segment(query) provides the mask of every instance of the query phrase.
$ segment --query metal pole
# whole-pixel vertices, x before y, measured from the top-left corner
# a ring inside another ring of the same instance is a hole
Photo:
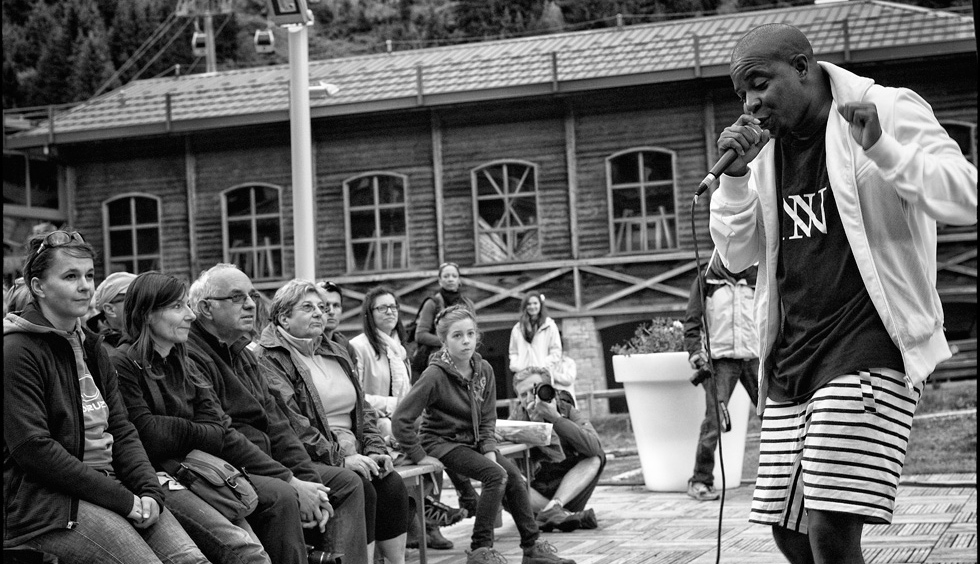
[[[213,22],[213,17],[209,8],[204,17],[204,21],[206,40],[206,72],[211,73],[216,72],[216,59],[215,36]]]
[[[311,148],[312,144],[310,113],[308,60],[308,31],[305,24],[288,25],[289,62],[290,68],[290,117],[293,195],[293,212],[295,263],[295,277],[310,280],[315,280],[315,246],[313,177]]]

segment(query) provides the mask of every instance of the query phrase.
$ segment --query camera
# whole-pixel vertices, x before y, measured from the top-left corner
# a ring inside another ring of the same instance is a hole
[[[551,402],[556,396],[556,391],[554,387],[545,383],[536,384],[533,390],[534,395],[541,401],[546,402]]]
[[[311,545],[307,545],[308,564],[341,564],[341,555],[338,555],[322,550],[316,548]]]
[[[696,371],[694,375],[690,378],[690,382],[695,386],[701,385],[704,381],[712,376],[711,368],[705,363],[700,366]]]

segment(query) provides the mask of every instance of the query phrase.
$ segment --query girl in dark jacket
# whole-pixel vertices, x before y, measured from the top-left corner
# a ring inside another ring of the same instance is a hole
[[[93,293],[94,251],[77,232],[56,231],[30,239],[24,275],[34,301],[23,310],[4,317],[4,522],[4,548],[25,547],[52,554],[63,562],[101,564],[108,562],[139,564],[166,562],[199,563],[208,562],[164,504],[164,493],[122,402],[115,375],[99,336],[84,330],[78,318],[86,313]]]
[[[230,421],[213,395],[210,383],[187,360],[184,344],[196,317],[187,302],[186,286],[180,280],[165,274],[149,272],[138,276],[128,289],[124,311],[127,332],[133,344],[125,351],[115,350],[112,359],[119,373],[120,385],[129,414],[145,445],[151,462],[160,470],[171,469],[193,449],[200,449],[248,471],[259,498],[255,511],[245,519],[233,523],[189,490],[183,489],[168,492],[173,512],[205,554],[216,563],[268,563],[271,559],[250,528],[249,522],[259,525],[275,521],[283,539],[297,537],[302,548],[302,533],[296,494],[286,481],[292,476],[290,471],[267,455],[243,435],[230,427]],[[167,475],[170,489],[180,487]]]
[[[467,564],[487,564],[503,561],[503,556],[493,548],[493,527],[496,516],[503,504],[512,515],[519,532],[524,554],[522,564],[575,564],[572,560],[559,557],[551,544],[537,540],[540,533],[531,509],[526,483],[515,464],[497,452],[496,436],[495,379],[492,367],[475,352],[480,337],[474,315],[466,306],[456,305],[443,310],[435,319],[436,331],[444,347],[432,357],[429,366],[397,407],[392,418],[393,433],[408,457],[416,464],[430,464],[448,469],[481,482],[483,487],[477,507]],[[415,421],[422,415],[420,430],[416,432]]]

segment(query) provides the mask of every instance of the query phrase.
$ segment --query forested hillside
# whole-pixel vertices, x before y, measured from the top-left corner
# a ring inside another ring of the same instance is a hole
[[[84,100],[137,78],[148,78],[170,74],[205,72],[204,58],[192,54],[191,39],[203,18],[177,14],[178,0],[3,0],[3,108],[19,108]],[[620,13],[624,25],[684,17],[808,3],[813,0],[347,0],[322,0],[310,4],[316,20],[310,34],[310,57],[314,60],[395,49],[399,50],[462,42],[615,26]],[[200,15],[208,8],[219,13],[222,2],[231,7],[231,13],[213,15],[218,70],[286,63],[286,32],[275,28],[275,53],[258,54],[253,46],[254,31],[268,28],[266,0],[183,0],[183,6]],[[933,7],[970,6],[970,0],[916,0],[917,4]]]

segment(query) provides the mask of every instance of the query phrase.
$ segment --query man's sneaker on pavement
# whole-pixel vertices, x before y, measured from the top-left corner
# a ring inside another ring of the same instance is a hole
[[[552,508],[539,512],[535,519],[540,530],[544,532],[550,532],[557,528],[564,532],[569,532],[581,527],[580,515],[569,512],[559,505],[552,506]]]
[[[719,494],[713,487],[700,482],[690,482],[687,491],[688,496],[699,501],[707,501],[716,500],[719,498]]]
[[[522,564],[576,564],[574,560],[569,559],[558,556],[556,548],[548,542],[539,540],[532,547],[524,549]]]
[[[467,557],[466,564],[507,564],[506,558],[501,554],[491,547],[481,547],[467,552]]]

